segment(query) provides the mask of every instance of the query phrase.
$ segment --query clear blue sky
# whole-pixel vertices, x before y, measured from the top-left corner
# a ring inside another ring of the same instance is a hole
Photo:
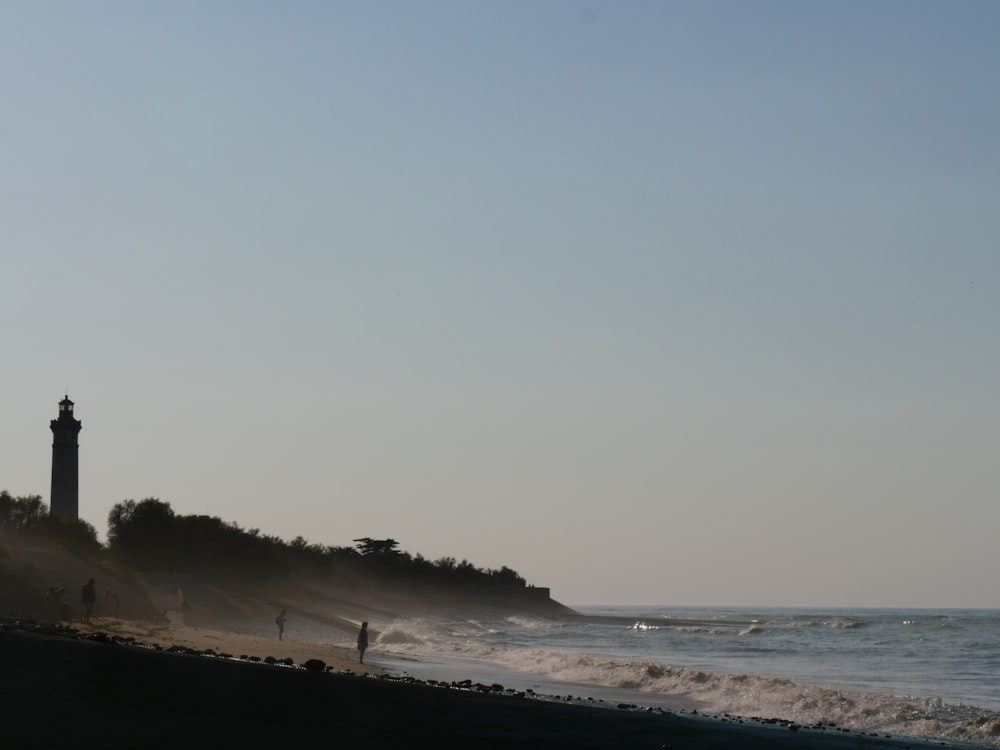
[[[206,513],[288,539],[349,546],[355,537],[393,537],[408,552],[513,568],[566,603],[997,606],[1000,514],[1000,2],[735,2],[122,2],[8,2],[0,5],[0,299],[3,365],[0,489],[49,497],[50,421],[67,391],[81,420],[80,513],[104,535],[108,510],[121,499],[158,497],[183,514]]]

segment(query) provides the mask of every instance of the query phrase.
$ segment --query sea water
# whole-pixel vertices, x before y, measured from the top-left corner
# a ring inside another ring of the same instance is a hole
[[[369,661],[395,673],[448,682],[466,679],[545,694],[746,717],[777,718],[807,724],[832,724],[842,728],[1000,745],[1000,610],[804,609],[749,608],[597,607],[574,607],[581,617],[540,618],[482,613],[464,617],[425,616],[376,623]]]

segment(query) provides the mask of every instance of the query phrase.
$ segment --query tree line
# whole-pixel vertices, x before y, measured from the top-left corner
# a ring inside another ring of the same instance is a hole
[[[119,501],[108,514],[108,543],[102,546],[92,525],[82,520],[68,520],[50,515],[40,496],[12,497],[5,491],[0,492],[0,531],[20,536],[46,536],[84,553],[102,556],[140,570],[156,570],[278,579],[296,575],[311,575],[346,584],[358,581],[509,587],[525,587],[525,579],[509,568],[484,569],[448,556],[434,561],[400,550],[396,539],[354,538],[354,546],[332,546],[310,543],[300,535],[289,541],[207,515],[179,515],[166,502],[153,498]]]
[[[39,495],[32,495],[13,497],[4,489],[0,494],[0,544],[4,539],[4,535],[9,534],[16,537],[29,539],[33,537],[50,539],[61,543],[75,551],[91,555],[99,554],[103,549],[93,525],[81,519],[66,519],[56,515],[51,515],[47,506]]]

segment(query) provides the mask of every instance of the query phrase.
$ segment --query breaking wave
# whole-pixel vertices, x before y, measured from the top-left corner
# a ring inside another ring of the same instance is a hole
[[[936,611],[861,610],[830,612],[793,610],[725,611],[668,610],[664,613],[608,608],[582,618],[557,620],[483,612],[474,617],[418,617],[384,623],[374,643],[386,656],[403,655],[402,669],[420,672],[421,666],[437,677],[472,677],[486,681],[508,680],[554,696],[568,688],[577,694],[591,686],[593,698],[751,718],[778,719],[806,725],[834,725],[842,729],[978,743],[1000,747],[1000,711],[994,677],[1000,670],[996,647],[1000,612],[970,611],[943,617]]]
[[[857,693],[784,679],[742,674],[717,673],[650,662],[630,662],[569,653],[535,650],[522,652],[502,652],[495,655],[500,663],[520,671],[531,672],[562,681],[638,691],[650,699],[660,696],[686,700],[701,706],[704,711],[748,717],[778,718],[806,725],[823,724],[863,731],[879,731],[902,735],[944,738],[958,741],[1000,744],[1000,714],[972,706],[946,704],[936,698]]]

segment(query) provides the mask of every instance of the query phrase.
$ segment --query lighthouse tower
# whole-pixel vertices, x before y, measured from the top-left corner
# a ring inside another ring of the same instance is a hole
[[[73,411],[74,404],[67,396],[59,404],[59,414],[57,419],[51,420],[50,425],[53,434],[50,509],[51,514],[70,519],[79,519],[78,498],[78,434],[82,426],[82,422],[74,418]]]

